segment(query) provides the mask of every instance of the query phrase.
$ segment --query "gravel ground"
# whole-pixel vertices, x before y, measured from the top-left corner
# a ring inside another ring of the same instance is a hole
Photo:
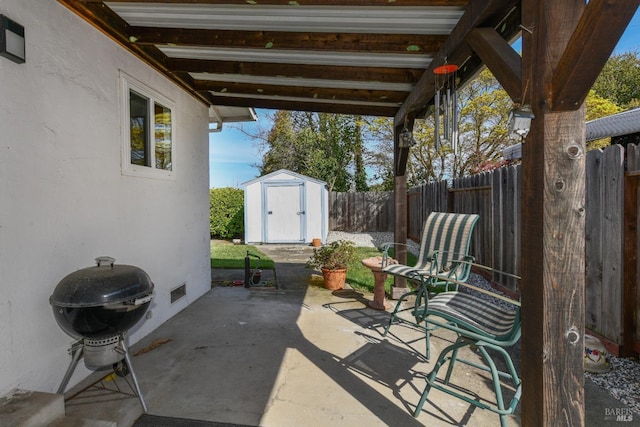
[[[337,240],[349,240],[354,242],[356,246],[373,247],[380,248],[385,243],[389,243],[394,241],[394,234],[390,232],[355,233],[351,233],[338,231],[330,231],[327,238],[327,244]],[[408,241],[409,250],[417,255],[419,251],[419,245],[412,241]]]
[[[598,386],[608,391],[609,394],[623,403],[636,413],[640,414],[640,361],[632,359],[618,358],[611,356],[611,371],[604,374],[594,374],[585,372],[585,378],[590,379]],[[352,233],[333,231],[328,234],[327,242],[344,239],[353,241],[358,246],[379,247],[384,243],[393,242],[393,233],[374,232],[370,233]],[[490,285],[483,277],[473,273],[468,281],[472,284],[488,289]],[[419,245],[409,240],[409,250],[417,255],[419,251]],[[514,362],[519,365],[515,360],[519,355],[519,347],[514,356]],[[498,304],[503,304],[502,300],[495,300]]]

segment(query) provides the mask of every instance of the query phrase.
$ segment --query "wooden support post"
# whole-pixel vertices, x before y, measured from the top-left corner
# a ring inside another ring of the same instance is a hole
[[[395,224],[394,241],[398,244],[395,249],[395,258],[401,264],[406,264],[407,258],[407,252],[406,248],[407,238],[407,179],[406,175],[395,176]],[[392,287],[391,298],[396,300],[403,294],[407,292],[406,279],[395,276],[394,279],[394,286]]]
[[[394,174],[395,219],[394,232],[394,241],[396,244],[394,258],[401,264],[406,264],[407,258],[407,251],[406,247],[408,226],[407,228],[407,188],[406,165],[408,157],[408,148],[399,148],[399,132],[407,125],[409,129],[413,129],[413,118],[409,121],[405,121],[403,125],[394,127],[394,163],[395,167]],[[407,292],[406,279],[395,276],[390,299],[397,299],[403,294]]]
[[[585,225],[585,106],[569,112],[554,112],[551,100],[553,93],[553,74],[585,6],[584,0],[523,0],[522,18],[523,30],[523,103],[530,104],[535,115],[530,132],[523,147],[522,186],[522,354],[522,427],[584,426],[584,384],[583,367],[584,343]]]

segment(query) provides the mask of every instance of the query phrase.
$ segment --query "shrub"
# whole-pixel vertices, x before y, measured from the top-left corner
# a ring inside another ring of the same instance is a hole
[[[241,189],[227,187],[223,188],[214,188],[210,190],[210,229],[211,237],[215,237],[227,239],[232,238],[241,238],[244,234],[244,191]]]
[[[335,269],[345,269],[349,263],[353,260],[356,248],[354,242],[345,240],[338,240],[318,248],[314,248],[313,254],[307,263],[307,267],[319,269],[325,268],[330,270]]]

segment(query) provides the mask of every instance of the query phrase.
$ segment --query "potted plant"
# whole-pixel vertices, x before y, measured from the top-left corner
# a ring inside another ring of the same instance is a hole
[[[342,289],[345,283],[348,262],[352,261],[355,254],[355,246],[354,242],[345,240],[338,240],[314,249],[312,255],[307,263],[307,267],[318,269],[322,270],[325,286],[326,288],[332,290]]]

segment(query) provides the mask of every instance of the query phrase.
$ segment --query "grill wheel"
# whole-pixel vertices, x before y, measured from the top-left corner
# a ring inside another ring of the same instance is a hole
[[[120,362],[116,363],[113,365],[113,369],[117,376],[122,377],[126,377],[130,372],[129,367],[125,360],[121,360]]]

